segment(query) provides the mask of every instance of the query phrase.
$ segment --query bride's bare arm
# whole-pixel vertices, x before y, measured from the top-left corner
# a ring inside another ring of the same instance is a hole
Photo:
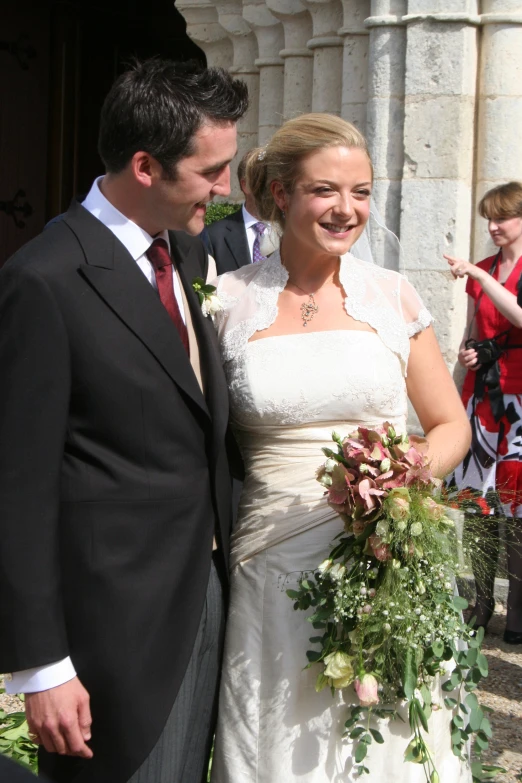
[[[410,353],[406,383],[409,398],[417,414],[429,444],[428,457],[430,458],[435,475],[442,477],[451,472],[462,460],[467,452],[471,439],[470,425],[455,385],[446,366],[432,328],[428,327],[410,340]]]

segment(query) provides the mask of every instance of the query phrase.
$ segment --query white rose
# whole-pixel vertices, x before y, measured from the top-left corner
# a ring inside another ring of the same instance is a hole
[[[377,522],[376,529],[376,533],[383,541],[387,541],[387,538],[389,530],[389,524],[386,519],[382,519]]]
[[[334,562],[330,559],[325,559],[318,567],[318,571],[322,574],[323,574],[330,569],[333,563]]]
[[[218,312],[223,309],[221,302],[218,296],[214,294],[211,294],[206,301],[208,304],[208,313],[212,316]]]
[[[336,563],[329,569],[329,573],[332,578],[338,581],[342,579],[346,571],[346,566]]]
[[[324,660],[326,667],[324,673],[325,676],[330,678],[333,686],[340,689],[345,688],[353,682],[355,675],[352,663],[352,659],[345,653],[340,650],[327,656]]]

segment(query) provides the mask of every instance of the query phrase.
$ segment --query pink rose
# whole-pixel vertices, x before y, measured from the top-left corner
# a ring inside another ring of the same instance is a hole
[[[389,544],[383,543],[380,537],[374,534],[375,535],[370,536],[368,540],[372,549],[374,555],[378,560],[383,562],[391,559],[391,554]]]
[[[395,521],[404,521],[408,519],[410,511],[410,496],[408,491],[405,487],[400,487],[392,490],[389,494],[386,501],[386,509],[391,517]]]
[[[362,677],[355,680],[354,686],[361,705],[364,707],[369,707],[377,705],[379,703],[378,690],[378,680],[371,674],[365,674]]]
[[[445,512],[445,508],[434,500],[432,497],[428,497],[423,499],[422,503],[424,507],[430,514],[435,520],[440,520],[444,516]]]

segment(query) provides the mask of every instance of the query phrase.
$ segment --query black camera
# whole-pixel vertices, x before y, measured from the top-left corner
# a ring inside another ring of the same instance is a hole
[[[479,341],[472,339],[468,339],[465,344],[466,348],[471,348],[476,350],[477,354],[477,364],[485,365],[493,363],[499,359],[503,350],[501,346],[493,339],[487,339]]]

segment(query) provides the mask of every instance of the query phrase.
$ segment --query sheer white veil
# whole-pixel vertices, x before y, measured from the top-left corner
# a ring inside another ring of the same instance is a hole
[[[372,196],[370,203],[370,215],[362,235],[352,247],[350,253],[357,258],[385,268],[397,271],[402,267],[403,251],[399,240],[393,231],[387,228]]]

